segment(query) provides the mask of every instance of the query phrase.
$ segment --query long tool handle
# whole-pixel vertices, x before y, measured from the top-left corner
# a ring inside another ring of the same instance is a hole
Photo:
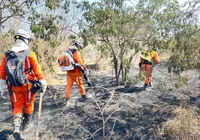
[[[83,76],[87,83],[90,88],[91,86],[91,85],[90,81],[88,77],[84,72],[83,75]]]
[[[38,113],[37,122],[36,135],[35,140],[38,140],[38,133],[39,135],[38,129],[39,131],[38,127],[39,119],[41,115],[42,105],[42,103],[43,93],[40,93],[40,97],[39,102]]]

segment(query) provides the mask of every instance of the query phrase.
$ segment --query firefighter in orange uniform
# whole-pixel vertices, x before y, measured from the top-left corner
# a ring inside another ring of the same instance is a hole
[[[82,99],[85,100],[86,98],[84,84],[82,77],[82,75],[81,70],[77,67],[78,65],[82,67],[85,71],[87,71],[86,67],[82,58],[81,59],[81,55],[80,51],[77,50],[82,49],[83,46],[82,45],[79,41],[75,41],[74,45],[69,49],[72,50],[73,56],[73,60],[75,63],[75,67],[74,69],[67,72],[67,79],[66,92],[65,96],[67,103],[68,106],[69,104],[70,95],[73,85],[74,81],[76,83],[79,89],[80,93],[82,96],[81,100]]]
[[[143,87],[146,89],[147,87],[151,87],[152,85],[152,75],[154,66],[158,64],[160,62],[159,57],[157,52],[157,48],[153,48],[152,50],[149,50],[145,52],[142,52],[142,54],[140,58],[140,62],[139,65],[140,69],[145,71],[145,82]]]
[[[35,92],[40,89],[44,93],[46,90],[47,85],[42,73],[41,68],[37,60],[36,56],[34,52],[30,51],[30,52],[25,60],[25,69],[31,68],[29,72],[26,71],[25,73],[29,81],[28,83],[21,86],[14,86],[10,84],[12,83],[7,82],[8,80],[7,70],[6,68],[7,56],[5,55],[3,56],[0,68],[0,89],[1,93],[4,92],[9,92],[13,109],[12,111],[14,119],[14,126],[13,135],[15,139],[20,139],[21,136],[20,131],[25,129],[26,128],[27,128],[30,123],[31,115],[32,115],[34,110]],[[11,51],[18,53],[23,52],[29,50],[28,44],[30,39],[30,37],[28,33],[22,29],[21,29],[14,35],[15,41],[11,49]],[[36,78],[38,83],[35,82]],[[40,86],[37,85],[39,84]]]

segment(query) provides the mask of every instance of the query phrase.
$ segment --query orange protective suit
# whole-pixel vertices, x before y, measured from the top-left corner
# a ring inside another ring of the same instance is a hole
[[[66,92],[66,99],[69,99],[70,98],[70,94],[73,86],[73,84],[75,81],[77,85],[81,94],[81,95],[85,95],[84,83],[82,78],[82,74],[80,70],[78,69],[80,68],[74,68],[76,69],[67,72],[67,77]],[[86,67],[84,63],[82,58],[81,57],[81,53],[79,51],[75,51],[73,54],[73,58],[74,62],[80,64],[86,71]]]
[[[20,114],[22,114],[24,108],[24,113],[30,115],[32,114],[34,109],[35,93],[31,93],[30,90],[32,86],[32,85],[29,81],[28,86],[25,84],[22,86],[10,86],[9,82],[8,85],[8,87],[11,92],[12,90],[11,99],[11,100],[13,108],[13,115]],[[35,80],[36,77],[38,81],[39,80],[43,79],[43,76],[40,65],[39,65],[38,61],[34,52],[30,52],[26,60],[25,61],[25,69],[26,69],[30,68],[28,66],[30,63],[31,71],[28,75],[28,72],[26,72],[27,76],[29,80]],[[4,55],[2,59],[1,65],[0,68],[0,79],[5,80],[6,80],[6,56]]]
[[[147,52],[150,54],[150,57],[145,57],[148,59],[146,59],[142,57],[140,59],[141,66],[141,70],[144,70],[145,72],[145,85],[151,86],[150,84],[152,80],[152,74],[154,66],[160,62],[158,54],[156,51]]]

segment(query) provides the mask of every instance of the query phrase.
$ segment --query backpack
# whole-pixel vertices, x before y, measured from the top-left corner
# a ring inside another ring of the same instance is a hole
[[[12,51],[8,51],[5,53],[6,57],[6,69],[7,81],[13,86],[21,86],[28,83],[28,80],[26,75],[25,72],[29,71],[29,73],[31,69],[29,66],[29,68],[25,70],[25,63],[24,65],[25,60],[30,52],[32,51],[28,50],[25,50],[27,51],[19,52],[19,53]]]
[[[73,53],[77,50],[73,49],[68,49],[64,51],[64,55],[63,55],[59,57],[58,58],[58,62],[59,66],[62,71],[70,71],[75,69],[74,65],[75,63],[73,59]]]

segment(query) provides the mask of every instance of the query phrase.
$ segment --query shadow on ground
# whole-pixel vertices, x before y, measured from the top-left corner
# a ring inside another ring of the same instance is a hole
[[[10,136],[12,133],[12,131],[11,130],[7,130],[5,129],[1,131],[0,134],[0,140],[6,140],[9,134]]]
[[[144,91],[146,90],[142,87],[132,86],[130,87],[118,88],[115,90],[117,93],[121,92],[126,93],[130,93],[137,92]]]

